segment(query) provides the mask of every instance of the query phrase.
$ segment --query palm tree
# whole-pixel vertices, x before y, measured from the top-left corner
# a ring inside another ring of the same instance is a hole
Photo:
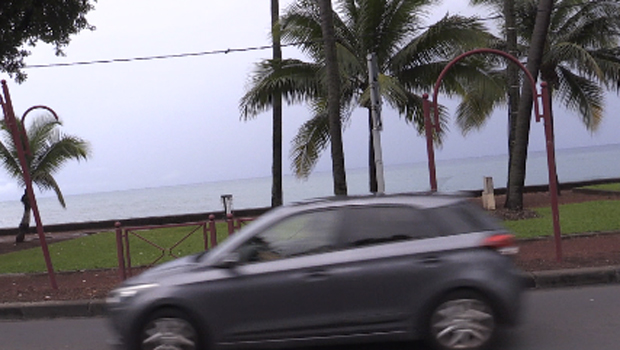
[[[273,118],[272,133],[272,183],[271,206],[276,207],[283,204],[282,177],[282,98],[279,92],[275,91],[273,95],[273,107],[272,114]],[[279,16],[279,0],[271,0],[271,16],[273,56],[273,60],[277,67],[282,59],[282,55],[280,35]]]
[[[29,144],[29,153],[26,157],[32,180],[40,190],[53,190],[62,206],[66,207],[65,201],[59,186],[53,175],[70,159],[87,159],[90,153],[90,147],[87,142],[77,137],[63,134],[57,129],[62,123],[50,115],[43,115],[35,119],[26,132]],[[10,176],[16,179],[21,187],[26,187],[16,148],[10,133],[3,120],[0,124],[4,135],[0,141],[0,157],[1,163]],[[26,191],[20,200],[25,208],[16,238],[17,243],[22,242],[29,228],[31,207]]]
[[[567,109],[576,111],[588,130],[595,130],[603,117],[605,90],[620,89],[620,51],[618,44],[620,37],[620,2],[614,1],[564,0],[539,2],[532,0],[515,0],[515,11],[517,32],[521,46],[520,52],[527,52],[529,47],[528,67],[535,77],[540,72],[541,79],[549,83],[550,91]],[[528,86],[523,86],[524,94],[519,105],[519,125],[515,132],[515,144],[511,154],[511,162],[509,172],[508,194],[505,207],[512,209],[521,209],[525,170],[532,96]],[[486,3],[500,10],[504,0],[476,0],[471,3]],[[550,14],[547,28],[543,22],[536,26],[536,22],[543,20],[541,14]],[[536,49],[540,51],[536,56],[532,55]],[[545,5],[545,12],[538,7]]]
[[[337,10],[333,16],[341,85],[341,117],[345,126],[353,108],[359,106],[368,109],[369,121],[371,117],[368,78],[367,55],[374,52],[378,56],[380,93],[387,103],[421,132],[423,127],[422,93],[429,91],[442,69],[457,54],[475,47],[486,46],[490,37],[478,21],[460,16],[446,16],[438,22],[428,27],[423,26],[424,15],[437,0],[336,0]],[[299,0],[288,8],[281,21],[283,42],[296,45],[310,57],[310,61],[292,59],[284,60],[279,70],[275,70],[273,62],[266,60],[259,63],[253,74],[251,87],[239,102],[244,118],[253,117],[271,106],[270,92],[279,87],[288,103],[306,102],[310,104],[312,116],[300,129],[293,141],[292,157],[295,174],[299,177],[307,177],[329,141],[325,80],[326,74],[325,54],[322,39],[320,8],[315,0]],[[495,85],[494,78],[486,73],[484,62],[471,60],[455,66],[442,85],[443,92],[450,95],[462,93],[473,79]],[[371,141],[369,147],[369,160],[371,179],[374,173]],[[465,101],[469,109],[477,109],[471,101]]]
[[[509,170],[509,180],[505,205],[506,208],[514,210],[523,210],[523,190],[525,182],[527,151],[529,143],[529,135],[534,94],[532,90],[534,88],[528,84],[524,84],[519,103],[519,109],[515,126],[514,145],[510,159]],[[528,55],[527,68],[529,72],[533,77],[537,78],[540,71],[545,52],[545,47],[551,42],[548,38],[549,29],[554,0],[540,0],[536,6],[536,10],[534,20],[535,25],[532,29],[530,44]]]
[[[347,195],[347,190],[345,166],[342,138],[340,103],[341,85],[339,73],[338,64],[335,33],[333,20],[334,14],[332,7],[331,0],[320,0],[319,3],[321,23],[321,29],[324,42],[324,50],[327,86],[327,112],[330,138],[331,142],[332,170],[334,195]]]

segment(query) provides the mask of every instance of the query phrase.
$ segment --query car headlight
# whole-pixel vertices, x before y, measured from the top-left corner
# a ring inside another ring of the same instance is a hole
[[[113,304],[120,303],[135,296],[142,291],[153,288],[159,286],[158,284],[154,283],[147,284],[143,284],[119,288],[111,291],[106,300],[107,304]]]

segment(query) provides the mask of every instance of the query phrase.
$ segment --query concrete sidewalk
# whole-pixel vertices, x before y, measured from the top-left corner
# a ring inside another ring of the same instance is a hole
[[[98,317],[105,316],[105,300],[87,300],[83,301],[58,301],[23,303],[0,303],[0,320],[21,320],[78,317]],[[620,283],[620,266],[558,270],[524,273],[527,281],[532,290],[539,289],[570,287],[589,285]]]

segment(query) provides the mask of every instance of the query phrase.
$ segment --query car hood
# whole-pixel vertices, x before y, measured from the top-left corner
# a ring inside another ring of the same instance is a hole
[[[196,254],[176,259],[172,261],[161,264],[151,268],[132,278],[126,281],[126,284],[135,284],[155,282],[161,282],[165,279],[171,276],[175,276],[198,266],[198,258],[199,254]]]

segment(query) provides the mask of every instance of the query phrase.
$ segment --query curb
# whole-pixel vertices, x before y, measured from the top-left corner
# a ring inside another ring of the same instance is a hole
[[[54,301],[42,302],[20,303],[6,303],[0,304],[0,320],[20,320],[39,319],[62,318],[96,317],[105,315],[105,300],[78,300],[76,301]]]
[[[568,287],[594,285],[620,283],[620,266],[610,266],[606,267],[601,267],[542,271],[526,273],[527,278],[529,278],[532,289],[542,289]]]
[[[106,316],[105,300],[56,301],[23,303],[0,303],[0,320],[21,320],[63,318],[96,317]],[[530,290],[596,285],[620,283],[620,266],[556,270],[523,273],[526,284]]]

